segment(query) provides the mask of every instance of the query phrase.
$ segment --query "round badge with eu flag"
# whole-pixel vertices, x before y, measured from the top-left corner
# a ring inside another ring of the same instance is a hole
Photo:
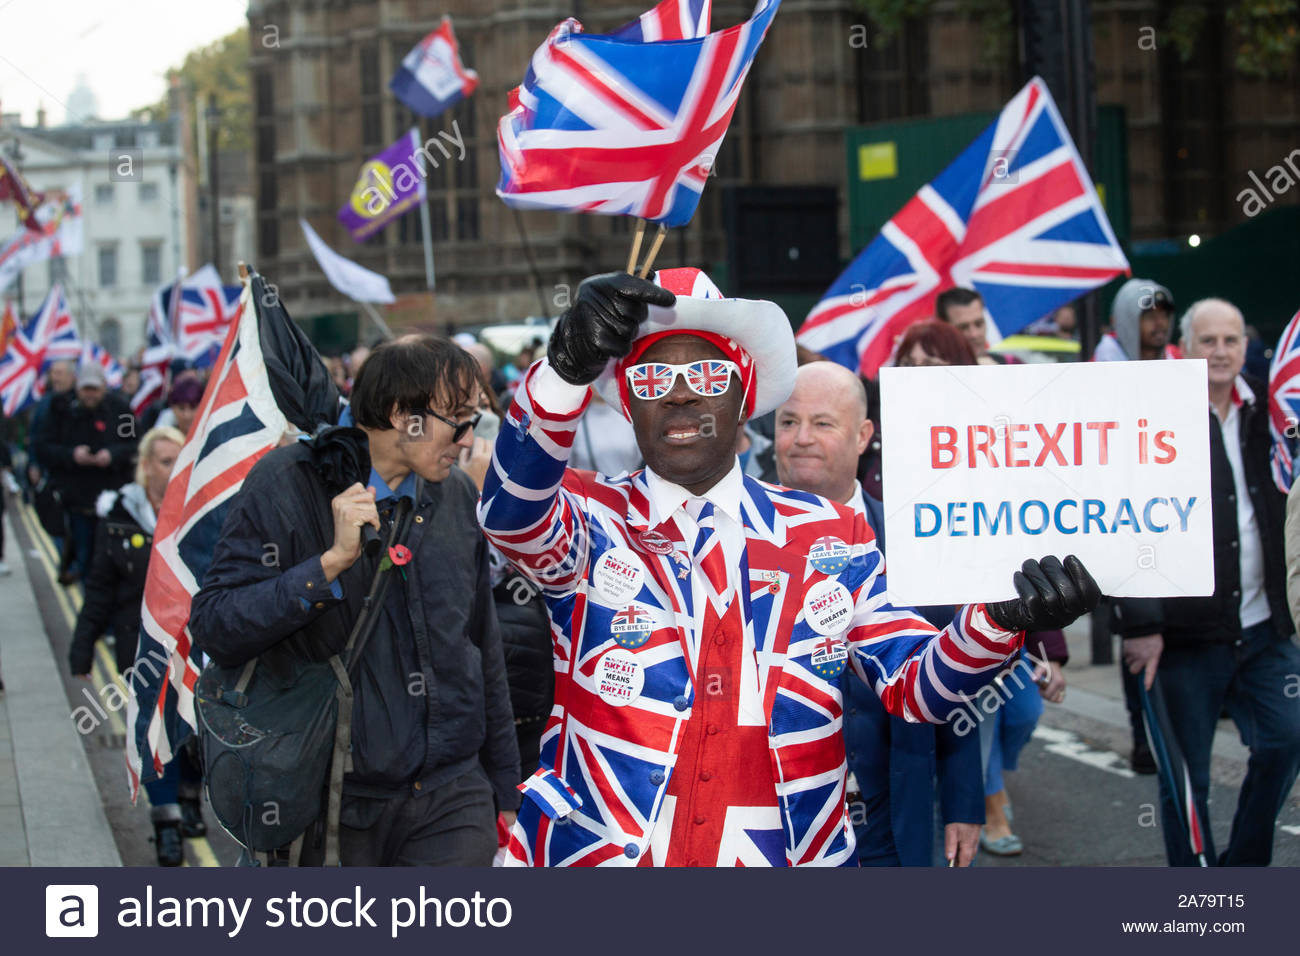
[[[808,559],[814,569],[819,572],[828,575],[835,575],[842,571],[848,566],[851,555],[851,548],[840,539],[830,536],[823,536],[814,543],[808,554]]]
[[[639,648],[649,641],[653,630],[653,624],[651,616],[645,608],[635,602],[629,604],[613,615],[610,626],[611,635],[618,645],[630,650]]]
[[[838,677],[845,668],[847,659],[847,647],[844,642],[832,637],[825,637],[819,641],[812,654],[810,660],[811,667],[818,676],[828,680]]]

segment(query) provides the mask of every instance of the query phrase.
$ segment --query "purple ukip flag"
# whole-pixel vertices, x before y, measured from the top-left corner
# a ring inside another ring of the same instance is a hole
[[[426,163],[430,157],[421,149],[417,129],[413,128],[391,146],[365,162],[347,203],[339,210],[338,218],[348,229],[354,239],[359,242],[366,240],[384,226],[400,217],[424,200],[426,193]]]

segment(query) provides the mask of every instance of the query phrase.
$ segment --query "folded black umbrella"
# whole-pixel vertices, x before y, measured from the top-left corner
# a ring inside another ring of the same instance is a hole
[[[1204,824],[1198,812],[1189,769],[1176,739],[1157,678],[1150,690],[1146,689],[1144,681],[1139,680],[1139,691],[1149,743],[1157,764],[1160,778],[1177,807],[1185,838],[1202,867],[1208,866],[1205,854]]]

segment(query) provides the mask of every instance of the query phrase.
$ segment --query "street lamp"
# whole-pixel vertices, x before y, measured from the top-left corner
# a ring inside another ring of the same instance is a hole
[[[209,93],[205,115],[208,143],[208,165],[210,196],[210,220],[212,255],[212,262],[218,274],[222,274],[220,255],[219,208],[219,183],[217,153],[218,126],[222,112],[217,105],[216,93]]]

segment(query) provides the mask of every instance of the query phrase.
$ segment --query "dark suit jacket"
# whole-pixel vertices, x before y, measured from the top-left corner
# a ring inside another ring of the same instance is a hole
[[[938,796],[942,822],[984,823],[984,793],[978,733],[956,734],[949,725],[910,724],[887,713],[874,693],[846,671],[841,687],[844,694],[844,731],[848,763],[861,789],[863,807],[850,815],[857,835],[859,861],[864,865],[930,866],[934,864],[934,803]],[[868,522],[875,532],[881,552],[885,553],[882,503],[864,493]],[[951,619],[952,608],[930,609],[929,618],[936,610]]]

